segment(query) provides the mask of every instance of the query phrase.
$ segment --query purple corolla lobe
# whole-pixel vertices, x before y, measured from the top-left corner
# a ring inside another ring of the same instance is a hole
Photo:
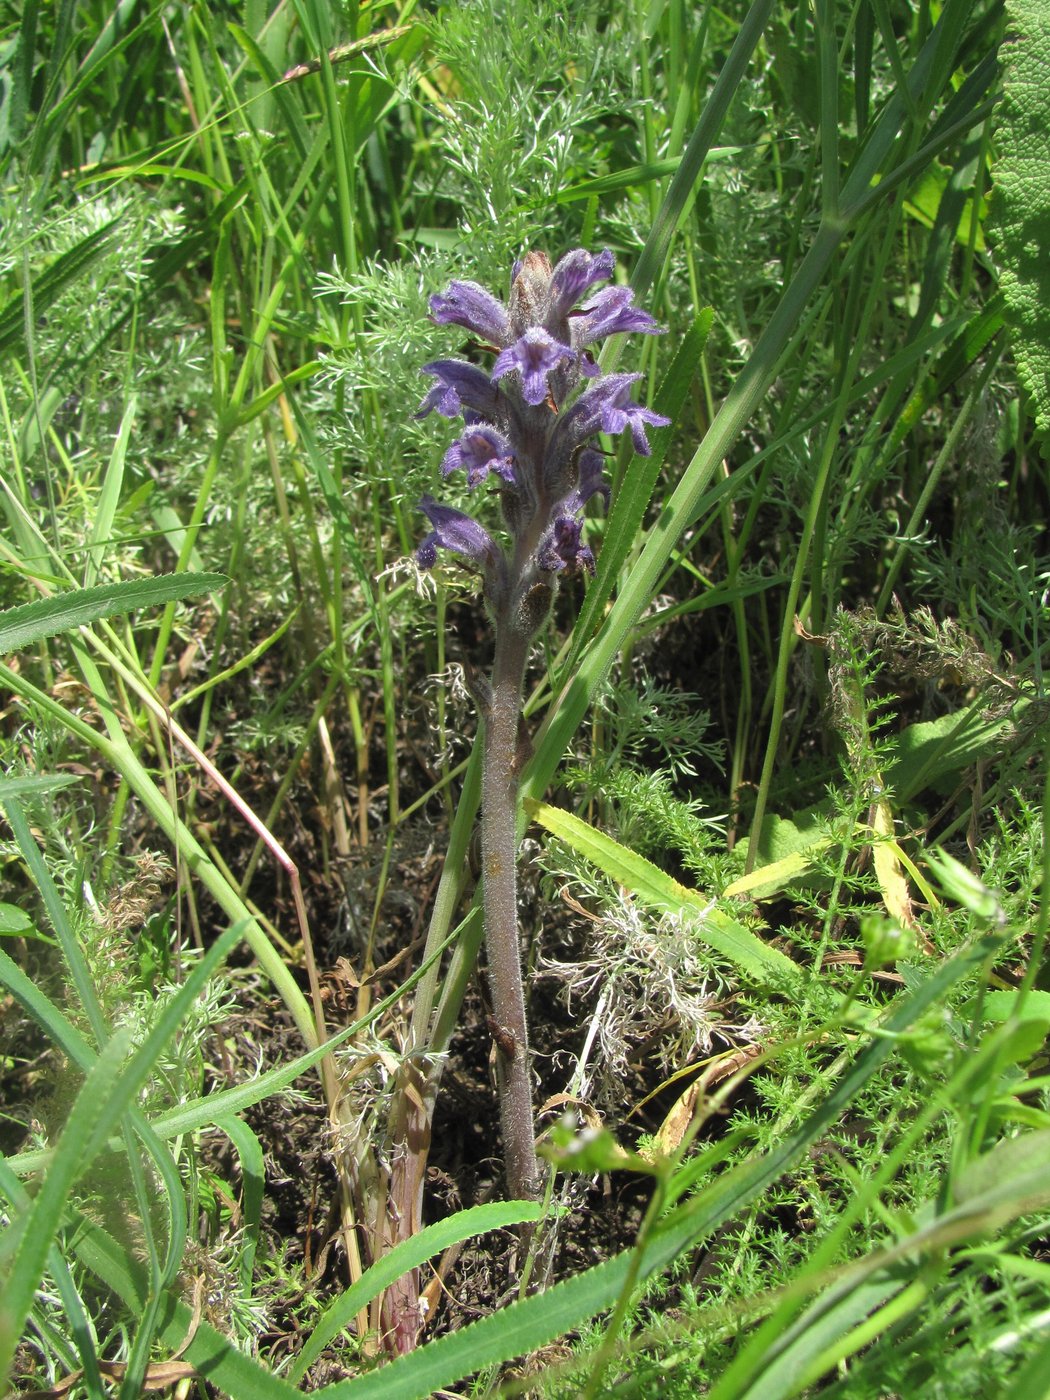
[[[582,249],[576,249],[568,253],[557,263],[550,277],[548,324],[552,320],[559,321],[565,318],[585,291],[596,282],[610,279],[615,269],[615,261],[611,251],[605,250],[596,256]]]
[[[559,342],[541,327],[530,327],[513,345],[502,351],[495,361],[492,373],[493,380],[497,380],[515,371],[520,373],[524,400],[531,406],[537,406],[545,401],[550,391],[548,380],[550,375],[564,361],[576,358],[572,348]]]
[[[663,330],[649,313],[633,303],[633,290],[626,285],[604,288],[572,317],[571,325],[574,348],[580,349],[608,335],[629,332],[638,332],[648,334],[662,334]]]
[[[567,416],[565,430],[580,441],[599,430],[613,436],[629,428],[634,448],[641,455],[649,456],[650,449],[644,425],[666,426],[671,420],[632,401],[630,397],[631,385],[641,378],[641,374],[611,374],[592,383],[575,403]]]

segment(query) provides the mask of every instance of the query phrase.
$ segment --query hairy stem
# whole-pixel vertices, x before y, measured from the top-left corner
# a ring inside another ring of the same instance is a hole
[[[523,681],[529,637],[506,621],[497,629],[490,704],[486,707],[482,821],[483,898],[486,948],[497,1048],[501,1119],[508,1190],[512,1198],[535,1199],[540,1182],[536,1157],[527,1025],[518,937],[516,864],[519,773],[519,726]]]

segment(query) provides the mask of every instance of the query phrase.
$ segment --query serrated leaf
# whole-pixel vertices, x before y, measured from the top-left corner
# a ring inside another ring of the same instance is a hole
[[[526,799],[525,808],[531,817],[652,908],[674,915],[692,917],[695,935],[756,982],[780,984],[799,981],[800,969],[784,954],[764,943],[757,935],[713,906],[714,901],[678,883],[654,864],[572,814],[542,802]]]
[[[212,573],[177,573],[74,590],[0,612],[0,655],[12,652],[41,640],[108,617],[220,589],[229,581],[224,575]]]
[[[998,143],[999,157],[994,166],[993,218],[997,227],[996,250],[1009,330],[1018,377],[1030,400],[1038,430],[1044,438],[1050,435],[1050,177],[1050,84],[1050,10],[1044,0],[1013,0],[1006,5],[1010,32],[1001,52],[1004,63],[1004,94],[999,110]]]

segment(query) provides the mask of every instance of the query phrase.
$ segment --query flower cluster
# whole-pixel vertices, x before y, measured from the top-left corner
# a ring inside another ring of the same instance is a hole
[[[473,281],[453,281],[446,292],[429,301],[435,323],[461,325],[478,338],[480,350],[496,356],[489,373],[470,362],[441,358],[423,367],[433,382],[416,415],[463,416],[466,429],[447,451],[441,466],[444,476],[462,468],[471,490],[493,476],[499,487],[504,520],[514,545],[509,558],[475,519],[426,495],[419,504],[433,528],[417,550],[421,567],[433,567],[439,546],[465,556],[482,568],[487,601],[498,619],[518,617],[523,626],[534,611],[524,602],[561,572],[594,568],[593,555],[582,539],[583,509],[594,495],[610,495],[603,478],[603,457],[592,443],[598,433],[617,434],[629,428],[636,452],[649,455],[646,425],[665,425],[669,420],[632,401],[631,390],[640,374],[601,374],[590,347],[605,336],[623,332],[659,333],[660,328],[646,311],[634,305],[631,289],[614,285],[579,300],[614,273],[614,260],[609,250],[596,255],[577,248],[553,266],[544,252],[531,251],[514,268],[507,306]]]

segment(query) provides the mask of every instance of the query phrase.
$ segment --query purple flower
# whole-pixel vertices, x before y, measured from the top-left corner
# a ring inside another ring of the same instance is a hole
[[[582,508],[590,498],[596,494],[601,494],[606,508],[610,505],[611,488],[604,478],[604,456],[592,447],[581,452],[578,463],[578,486],[574,495],[578,502],[577,508]]]
[[[610,250],[604,250],[601,254],[593,255],[582,249],[576,249],[566,254],[553,269],[550,280],[550,306],[548,319],[561,320],[566,317],[583,293],[596,282],[609,279],[615,270],[615,260]]]
[[[604,289],[585,305],[571,323],[573,346],[579,349],[603,337],[616,333],[633,332],[660,334],[662,329],[648,312],[633,304],[633,291],[630,287],[617,286]]]
[[[548,572],[559,572],[565,569],[574,570],[581,566],[593,574],[595,567],[593,552],[582,541],[582,521],[571,514],[558,515],[542,540],[537,553],[537,562],[540,568]]]
[[[442,505],[429,495],[424,495],[418,506],[429,519],[434,529],[418,546],[417,559],[421,568],[431,568],[436,563],[436,548],[442,547],[466,556],[481,564],[489,571],[495,566],[499,552],[488,532],[468,515],[456,509]]]
[[[626,428],[630,429],[635,450],[641,455],[649,456],[650,450],[644,425],[663,426],[669,424],[669,419],[635,403],[630,398],[630,386],[643,376],[639,374],[612,374],[600,379],[583,393],[566,416],[565,429],[581,440],[599,429],[607,434],[616,435]]]
[[[493,382],[514,371],[520,373],[525,401],[533,407],[543,403],[549,394],[548,376],[563,360],[575,358],[574,350],[556,340],[541,327],[533,326],[528,329],[514,345],[502,351],[495,361],[492,374]]]
[[[513,337],[507,309],[488,291],[474,282],[452,280],[445,294],[434,294],[430,299],[432,318],[438,324],[459,324],[498,347],[506,346]]]
[[[428,392],[414,417],[423,418],[435,409],[443,416],[450,418],[458,416],[463,410],[464,405],[487,417],[494,415],[499,402],[499,391],[484,372],[469,363],[455,360],[438,360],[423,366],[422,372],[434,377],[437,381]]]
[[[460,467],[466,471],[468,487],[473,488],[483,481],[490,472],[494,472],[510,485],[515,484],[514,453],[506,439],[495,429],[482,424],[471,426],[447,451],[442,463],[442,473],[447,476]]]

